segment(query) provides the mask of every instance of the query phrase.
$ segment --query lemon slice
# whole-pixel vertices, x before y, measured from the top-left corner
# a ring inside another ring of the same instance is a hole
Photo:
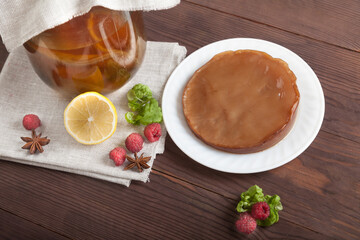
[[[129,45],[126,49],[122,49],[120,46],[120,50],[113,48],[110,39],[104,39],[104,44],[106,48],[112,59],[113,59],[124,68],[131,69],[135,65],[137,58],[138,50],[137,46],[137,42],[135,34],[136,31],[132,21],[127,21],[127,23],[122,26],[122,35],[118,30],[118,34],[123,36],[123,37]],[[101,36],[106,36],[105,28],[103,22],[99,24],[99,28]],[[126,12],[125,11],[126,19],[131,19],[130,13]],[[114,38],[115,42],[118,40]]]
[[[95,67],[91,68],[87,71],[72,75],[72,79],[77,90],[81,93],[89,91],[93,91],[100,92],[102,91],[104,87],[104,83],[102,75],[100,70],[98,66],[93,66]]]
[[[64,124],[67,131],[75,140],[82,144],[91,145],[98,144],[104,141],[113,135],[116,129],[117,123],[117,115],[115,107],[109,99],[96,92],[86,92],[76,97],[69,103],[64,112]]]

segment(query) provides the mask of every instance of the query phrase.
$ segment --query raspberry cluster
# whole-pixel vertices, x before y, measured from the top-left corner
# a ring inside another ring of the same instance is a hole
[[[142,136],[138,133],[132,133],[126,138],[125,143],[125,145],[127,150],[133,153],[137,153],[142,150],[142,149],[144,145],[144,140]],[[154,123],[147,125],[144,130],[144,135],[146,138],[150,143],[158,141],[162,135],[161,126],[159,123]],[[118,147],[114,149],[109,153],[109,158],[113,160],[116,166],[119,166],[123,164],[126,158],[126,151],[123,147]]]
[[[270,213],[270,209],[269,205],[265,202],[258,202],[253,205],[250,213],[247,212],[241,213],[237,221],[236,222],[236,227],[238,231],[242,233],[249,234],[253,232],[256,228],[257,224],[255,219],[264,220],[268,217]]]

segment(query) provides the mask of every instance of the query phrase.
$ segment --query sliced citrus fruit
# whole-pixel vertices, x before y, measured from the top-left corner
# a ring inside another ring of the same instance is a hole
[[[100,70],[99,67],[95,66],[84,72],[79,73],[72,76],[72,79],[76,88],[80,93],[82,92],[93,91],[100,92],[102,91],[104,87],[104,83],[102,75]]]
[[[125,15],[126,19],[130,19],[122,25],[117,27],[117,30],[114,35],[111,35],[111,37],[105,37],[109,36],[106,31],[105,21],[100,22],[98,28],[102,37],[103,35],[103,41],[102,43],[107,50],[111,57],[113,59],[121,66],[125,68],[130,69],[135,65],[137,57],[138,50],[137,46],[137,42],[135,33],[136,31],[132,22],[130,14],[126,12]]]
[[[87,29],[90,35],[96,44],[93,45],[103,52],[108,52],[108,47],[103,44],[105,40],[110,43],[113,50],[121,50],[126,48],[129,36],[129,27],[126,18],[127,16],[122,13],[112,13],[101,11],[103,9],[99,9],[90,13],[87,22]]]
[[[75,140],[82,144],[91,145],[98,144],[106,140],[114,134],[117,124],[117,115],[115,107],[109,99],[102,95],[96,92],[86,92],[76,97],[69,103],[64,112],[64,124],[67,131]]]
[[[47,30],[41,34],[33,38],[32,37],[32,42],[37,43],[39,46],[56,50],[70,50],[87,47],[93,44],[93,39],[89,35],[86,26],[89,13],[79,16],[74,18],[67,22]]]
[[[104,60],[108,58],[109,54],[103,55],[104,54],[99,54],[94,51],[90,53],[90,47],[78,49],[70,50],[55,50],[44,47],[39,46],[30,41],[23,45],[26,45],[26,49],[31,52],[37,52],[40,54],[49,58],[65,64],[84,65],[96,63]],[[87,52],[86,54],[83,52]]]

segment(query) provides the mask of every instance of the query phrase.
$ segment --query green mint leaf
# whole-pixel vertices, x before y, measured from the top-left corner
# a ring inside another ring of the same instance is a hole
[[[271,195],[267,195],[266,194],[265,199],[269,206],[272,206],[275,210],[279,211],[283,209],[282,205],[280,201],[280,197],[277,195],[269,196]]]
[[[255,185],[251,187],[246,191],[241,194],[241,199],[238,204],[237,207],[237,211],[240,212],[244,212],[251,211],[251,209],[252,205],[258,202],[265,201],[265,198],[261,188],[259,186]]]
[[[133,101],[146,102],[150,99],[152,98],[152,93],[150,89],[147,85],[142,84],[138,83],[140,84],[136,84],[128,93],[127,96],[129,101]]]
[[[140,119],[140,123],[144,125],[148,125],[148,124],[156,122],[159,123],[162,121],[162,111],[160,107],[158,106],[158,102],[156,99],[152,98],[144,107],[140,114],[143,117]]]
[[[132,89],[128,91],[127,95],[128,103],[129,108],[133,111],[139,111],[152,97],[152,93],[149,87],[145,85],[141,84],[136,84]]]
[[[139,101],[132,101],[130,102],[129,100],[128,105],[128,106],[132,111],[136,111],[141,110],[141,109],[143,106],[143,104],[138,102]]]
[[[134,113],[132,112],[127,112],[125,115],[125,117],[126,121],[130,123],[135,125],[140,124],[136,122],[136,117]]]
[[[257,220],[257,224],[260,226],[270,226],[279,221],[279,216],[278,211],[279,211],[283,209],[282,205],[280,201],[280,197],[277,195],[269,196],[271,195],[266,195],[265,198],[265,200],[268,204],[270,208],[270,214],[268,218],[264,220]]]
[[[141,84],[136,84],[132,89],[128,91],[127,96],[128,102],[128,106],[132,112],[126,113],[125,118],[129,123],[137,125],[140,124],[147,125],[156,122],[160,123],[162,120],[162,111],[156,99],[152,97],[152,93],[149,87],[145,85]]]
[[[131,102],[135,100],[136,100],[136,96],[134,91],[132,89],[128,91],[127,96],[128,101]]]
[[[260,226],[270,226],[277,222],[278,222],[279,218],[278,211],[276,210],[272,207],[270,207],[270,213],[269,217],[264,220],[256,220],[257,224]]]
[[[256,220],[257,224],[260,226],[270,226],[275,223],[279,221],[279,216],[278,211],[282,210],[284,208],[283,207],[280,201],[280,197],[278,195],[274,195],[272,196],[268,195],[264,196],[264,195],[261,188],[256,185],[255,185],[251,187],[245,192],[241,193],[241,199],[238,204],[237,207],[237,211],[240,212],[250,212],[252,207],[254,203],[266,201],[268,204],[270,208],[270,213],[268,218],[264,220]]]

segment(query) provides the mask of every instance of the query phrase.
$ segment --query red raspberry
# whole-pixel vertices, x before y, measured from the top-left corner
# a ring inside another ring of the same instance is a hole
[[[28,130],[33,130],[40,126],[41,124],[41,122],[38,116],[33,114],[28,114],[24,116],[23,121],[23,126]]]
[[[245,213],[240,213],[239,219],[236,222],[236,227],[238,231],[243,233],[248,234],[252,233],[256,228],[257,224],[255,219],[247,212],[243,212]]]
[[[146,138],[147,138],[149,142],[154,142],[159,140],[162,134],[161,129],[161,125],[158,123],[153,123],[148,125],[147,125],[144,130],[144,134]]]
[[[143,147],[144,140],[143,139],[141,135],[137,133],[132,133],[126,138],[125,143],[127,149],[131,152],[135,153],[140,151]]]
[[[251,214],[253,218],[257,219],[264,220],[268,217],[270,213],[270,209],[269,205],[265,202],[257,202],[259,203],[255,203],[252,207]]]
[[[109,158],[113,160],[116,166],[119,166],[123,164],[126,158],[126,152],[124,148],[118,147],[116,148],[114,148],[109,154]]]

